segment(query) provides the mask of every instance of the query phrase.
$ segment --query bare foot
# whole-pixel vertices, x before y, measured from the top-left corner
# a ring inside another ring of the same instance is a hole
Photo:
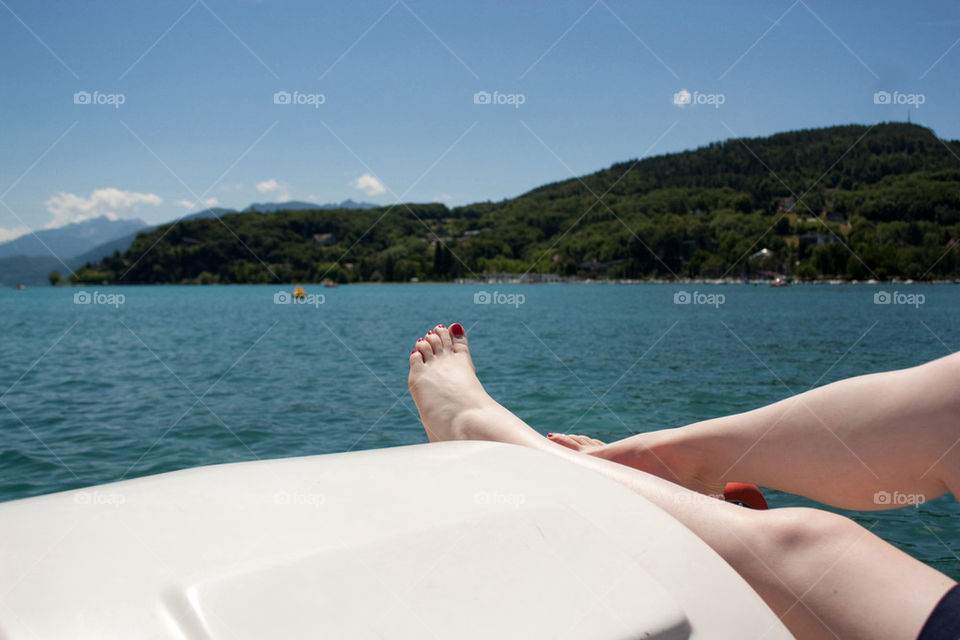
[[[410,356],[409,389],[420,414],[426,432],[430,441],[460,440],[489,440],[542,448],[550,445],[546,439],[488,395],[476,375],[464,329],[458,322],[449,328],[439,325],[418,341]]]
[[[598,451],[605,446],[604,442],[587,436],[555,433],[550,433],[547,437],[553,442],[582,453],[590,454]]]

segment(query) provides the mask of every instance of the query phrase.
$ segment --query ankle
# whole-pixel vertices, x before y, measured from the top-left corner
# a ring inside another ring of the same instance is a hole
[[[673,438],[662,444],[662,454],[666,461],[682,480],[682,484],[692,489],[711,495],[723,494],[726,482],[723,476],[728,470],[729,461],[725,453],[724,443],[716,439],[707,437],[688,427],[673,429]]]
[[[451,431],[451,435],[458,440],[487,440],[491,438],[485,430],[486,422],[484,419],[484,412],[480,409],[473,407],[462,409],[456,413],[450,421]]]
[[[724,485],[721,476],[725,469],[718,469],[719,453],[706,439],[698,437],[685,428],[676,428],[642,434],[623,442],[605,446],[603,452],[598,451],[597,455],[650,473],[693,490],[709,494],[722,493]]]

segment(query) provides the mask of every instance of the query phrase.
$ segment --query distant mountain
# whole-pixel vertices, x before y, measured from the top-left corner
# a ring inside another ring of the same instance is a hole
[[[322,205],[320,209],[361,209],[361,210],[378,208],[382,205],[364,202],[356,202],[351,199],[347,199],[337,204],[332,204]]]
[[[111,255],[118,251],[122,253],[126,251],[132,244],[138,233],[151,231],[154,227],[148,226],[139,230],[104,243],[80,255],[66,261],[71,268],[75,268],[84,264],[90,261],[95,261]]]
[[[75,257],[65,258],[63,263],[54,256],[37,257],[17,256],[0,258],[0,286],[13,286],[17,284],[40,285],[48,283],[48,276],[51,271],[58,271],[64,278],[73,270],[89,262],[95,262],[110,256],[117,252],[125,252],[132,244],[138,233],[153,230],[150,225],[139,231],[111,240]]]
[[[351,209],[362,210],[375,208],[381,205],[362,202],[356,202],[351,199],[347,199],[339,203],[316,204],[300,201],[291,201],[276,203],[256,203],[252,204],[242,211],[246,212],[255,211],[262,213],[274,213],[278,211],[288,210],[292,211],[297,210],[324,210]]]
[[[47,275],[55,269],[65,278],[69,273],[60,261],[53,257],[34,257],[16,256],[14,257],[0,258],[0,286],[14,286],[18,284],[33,285],[40,285],[48,283]],[[73,269],[85,263],[81,262],[76,265],[70,265]]]
[[[0,258],[18,256],[51,258],[55,256],[63,260],[75,257],[93,249],[99,245],[136,232],[148,226],[144,221],[137,219],[133,220],[127,219],[111,220],[106,217],[100,217],[68,225],[59,228],[36,231],[4,243],[0,243]]]

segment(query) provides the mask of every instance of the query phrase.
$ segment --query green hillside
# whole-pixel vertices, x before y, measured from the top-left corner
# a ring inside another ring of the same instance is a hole
[[[163,226],[139,235],[128,251],[80,269],[73,278],[79,282],[152,283],[209,282],[232,283],[309,282],[331,279],[343,282],[437,280],[505,273],[617,278],[722,277],[781,273],[805,277],[942,279],[960,277],[960,251],[952,249],[960,236],[960,142],[939,140],[929,129],[910,124],[883,124],[872,127],[853,125],[784,133],[764,138],[727,140],[691,151],[619,163],[594,174],[545,185],[513,199],[449,208],[438,204],[413,204],[362,211],[287,211],[270,214],[242,213]]]

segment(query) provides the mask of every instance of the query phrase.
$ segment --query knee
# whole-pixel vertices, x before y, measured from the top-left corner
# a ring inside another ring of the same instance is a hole
[[[798,575],[821,564],[815,560],[826,555],[833,555],[829,551],[846,549],[864,530],[850,519],[833,513],[810,508],[784,508],[752,513],[738,529],[736,544],[729,546],[727,552],[733,556],[727,560],[757,578],[764,576],[769,580]]]

